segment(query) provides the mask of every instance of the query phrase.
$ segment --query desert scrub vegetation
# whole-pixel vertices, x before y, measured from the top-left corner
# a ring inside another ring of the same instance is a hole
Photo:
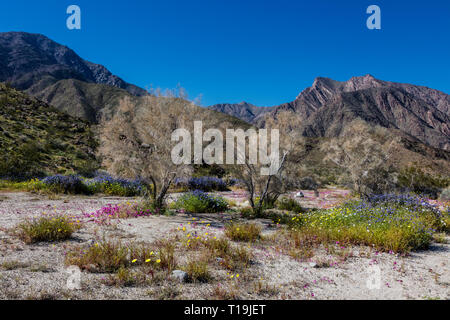
[[[195,190],[197,191],[190,192],[180,197],[177,201],[173,203],[171,207],[175,209],[182,209],[190,213],[211,213],[220,212],[224,211],[228,209],[228,205],[227,201],[223,198],[219,196],[211,196],[204,192],[199,190]]]
[[[72,234],[81,228],[81,223],[74,220],[75,219],[60,215],[43,215],[43,216],[22,222],[15,227],[13,231],[21,240],[28,244],[39,242],[49,242],[62,241],[71,238]]]
[[[112,273],[116,272],[121,268],[142,266],[154,270],[165,270],[168,272],[172,271],[177,265],[174,253],[175,245],[167,241],[161,241],[153,245],[154,250],[150,245],[133,243],[124,244],[119,241],[106,240],[105,239],[89,246],[75,246],[66,252],[65,257],[65,264],[78,266],[81,270],[86,270],[90,272],[99,272]]]
[[[230,223],[225,226],[225,235],[229,238],[234,241],[253,242],[257,241],[257,240],[261,239],[261,235],[262,227],[259,225],[252,223]]]
[[[313,211],[292,217],[290,227],[300,233],[302,237],[312,239],[316,242],[327,243],[338,242],[344,244],[369,245],[384,251],[390,251],[404,253],[417,249],[427,248],[431,242],[436,231],[445,230],[445,223],[443,214],[435,207],[419,198],[406,195],[383,195],[370,197],[366,200],[353,201],[332,209]]]

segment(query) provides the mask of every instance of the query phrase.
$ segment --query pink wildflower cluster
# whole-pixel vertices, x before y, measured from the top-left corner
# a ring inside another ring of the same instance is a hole
[[[100,224],[106,224],[112,219],[120,219],[135,218],[147,216],[150,216],[154,213],[148,209],[144,209],[140,208],[137,204],[132,204],[129,203],[121,205],[114,205],[110,204],[94,212],[90,213],[85,213],[84,217],[90,220],[87,220],[93,222]]]

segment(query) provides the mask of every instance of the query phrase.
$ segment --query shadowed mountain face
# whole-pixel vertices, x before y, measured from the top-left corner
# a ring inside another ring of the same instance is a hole
[[[82,59],[72,50],[51,40],[43,35],[20,32],[0,33],[0,82],[8,82],[14,87],[37,97],[74,116],[79,116],[90,121],[98,120],[97,110],[109,107],[108,103],[120,96],[125,95],[141,96],[147,94],[145,90],[126,82],[113,74],[104,67]],[[107,86],[111,87],[111,90],[103,90]],[[65,95],[66,90],[69,94]]]
[[[275,118],[281,112],[292,112],[299,116],[302,123],[297,125],[302,128],[304,136],[313,137],[334,137],[339,135],[347,124],[356,119],[362,119],[369,123],[398,130],[417,139],[422,142],[434,147],[450,151],[450,96],[442,92],[424,87],[378,80],[369,75],[362,77],[355,77],[345,82],[341,82],[326,78],[316,78],[312,86],[306,89],[292,102],[269,108],[255,107],[249,108],[245,105],[217,105],[209,108],[239,117],[263,128],[266,117]],[[245,119],[241,114],[245,114]]]

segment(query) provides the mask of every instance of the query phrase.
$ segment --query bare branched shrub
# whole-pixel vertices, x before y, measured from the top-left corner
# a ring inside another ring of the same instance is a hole
[[[383,128],[376,127],[372,127],[360,120],[355,120],[348,126],[344,130],[340,136],[322,144],[321,148],[327,155],[323,161],[331,161],[347,171],[352,182],[355,191],[364,196],[373,193],[382,193],[390,190],[395,184],[396,177],[392,173],[392,169],[388,163],[398,142],[397,138],[381,140],[375,138],[380,136],[379,132]]]
[[[137,98],[127,98],[121,101],[117,112],[108,120],[102,122],[100,128],[100,140],[101,144],[99,150],[104,165],[113,173],[122,177],[133,178],[140,177],[149,187],[149,197],[156,208],[163,208],[165,204],[165,198],[170,187],[175,178],[187,174],[191,168],[186,165],[174,165],[171,158],[171,152],[175,142],[171,142],[171,133],[178,128],[190,129],[200,109],[191,102],[187,100],[183,92],[170,91],[163,94],[157,92],[153,95]]]
[[[296,166],[301,159],[304,146],[304,140],[299,133],[298,126],[301,120],[297,118],[291,112],[283,112],[277,115],[277,119],[266,118],[265,123],[265,127],[269,133],[271,129],[278,129],[280,134],[279,155],[279,161],[277,170],[268,175],[261,175],[261,168],[267,166],[263,164],[258,160],[258,164],[250,163],[249,158],[249,151],[248,147],[249,143],[246,144],[246,150],[245,155],[241,155],[245,160],[245,164],[232,166],[231,170],[233,174],[242,181],[248,193],[248,199],[254,214],[257,216],[261,215],[265,207],[273,206],[279,196],[285,192],[288,188],[294,184],[296,168]],[[270,142],[267,150],[269,155],[272,151]]]

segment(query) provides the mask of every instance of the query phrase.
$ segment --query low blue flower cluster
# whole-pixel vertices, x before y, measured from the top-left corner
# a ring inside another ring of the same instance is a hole
[[[217,177],[204,176],[202,177],[180,178],[176,178],[173,183],[173,186],[177,188],[184,188],[192,191],[197,190],[201,190],[206,192],[217,191],[227,191],[229,186],[231,186],[235,184],[237,180],[233,179],[225,181]]]
[[[97,192],[102,192],[107,194],[111,194],[125,196],[134,196],[142,194],[144,190],[145,186],[141,179],[137,179],[131,180],[120,178],[114,178],[107,174],[100,174],[92,179],[86,182],[87,186],[96,193]]]
[[[54,176],[49,176],[41,180],[43,183],[48,186],[56,192],[71,193],[87,193],[87,188],[82,178],[78,175],[70,175],[66,176],[62,175],[52,175]]]
[[[381,195],[372,195],[368,197],[367,202],[362,202],[361,205],[379,206],[381,205],[388,206],[392,209],[393,206],[402,206],[406,207],[415,212],[420,211],[428,211],[433,213],[439,217],[443,215],[437,206],[433,205],[421,198],[417,196],[412,196],[408,194],[383,194]]]
[[[206,192],[215,191],[224,191],[228,190],[227,185],[222,179],[215,177],[209,177],[205,176],[203,177],[194,177],[189,179],[188,182],[188,188],[191,190],[201,190]]]

